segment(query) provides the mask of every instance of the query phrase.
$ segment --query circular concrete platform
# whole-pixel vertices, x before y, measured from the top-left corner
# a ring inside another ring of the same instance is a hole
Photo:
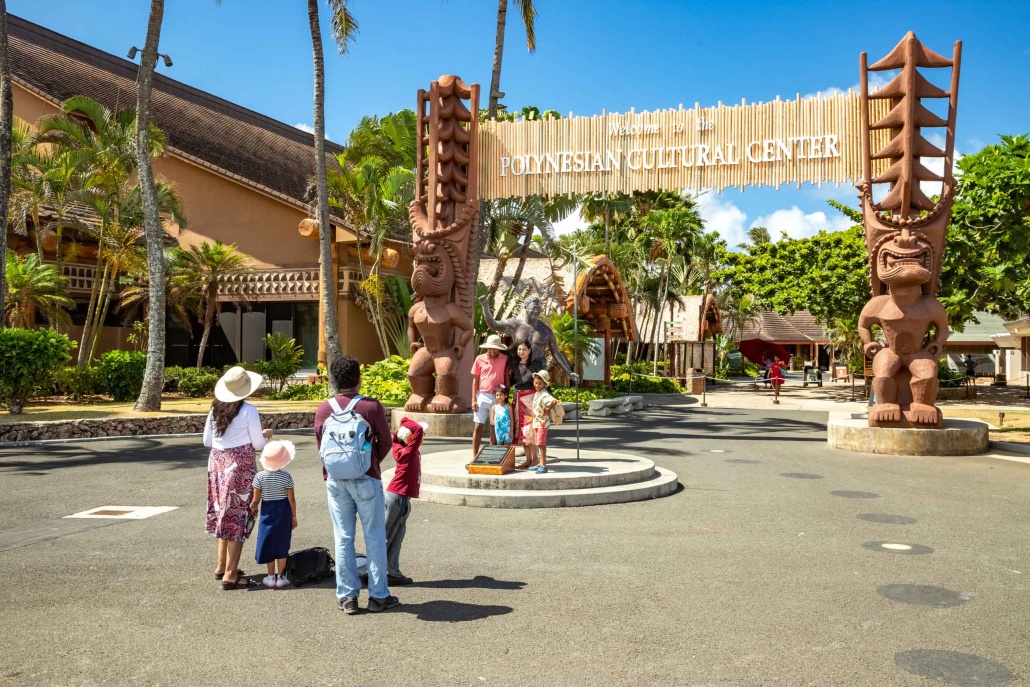
[[[989,433],[987,424],[979,420],[951,419],[945,418],[942,429],[924,429],[869,427],[865,416],[844,412],[832,412],[829,419],[827,440],[830,447],[850,452],[910,456],[938,456],[977,455],[989,450]]]
[[[672,493],[678,487],[677,474],[655,466],[653,462],[639,456],[595,451],[581,451],[577,462],[575,449],[550,449],[549,457],[559,458],[559,462],[549,466],[549,473],[542,475],[520,470],[506,475],[469,475],[464,467],[471,460],[470,449],[423,454],[420,500],[451,505],[498,508],[541,508],[582,506],[620,503],[655,498]],[[392,475],[392,470],[383,475],[384,482],[388,482]]]

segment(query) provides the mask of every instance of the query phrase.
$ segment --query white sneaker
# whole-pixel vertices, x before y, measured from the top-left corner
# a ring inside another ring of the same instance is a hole
[[[263,578],[262,583],[265,587],[270,588],[276,588],[276,575],[268,575]]]
[[[284,574],[276,577],[275,588],[282,588],[286,587],[290,585],[288,578]]]

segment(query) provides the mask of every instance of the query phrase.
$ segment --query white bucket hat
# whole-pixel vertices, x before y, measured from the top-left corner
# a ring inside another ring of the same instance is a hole
[[[262,382],[262,376],[256,373],[248,371],[238,366],[233,366],[216,383],[214,394],[216,399],[226,403],[230,403],[244,399],[256,391]]]
[[[480,349],[495,349],[506,352],[507,348],[503,343],[502,338],[498,335],[489,335],[485,343],[480,345]]]
[[[538,372],[533,373],[533,377],[541,379],[545,384],[545,385],[549,386],[551,382],[549,373],[546,369]]]
[[[293,443],[287,440],[274,440],[268,442],[263,450],[259,461],[264,469],[268,471],[276,471],[286,467],[292,461],[295,456],[295,447]]]

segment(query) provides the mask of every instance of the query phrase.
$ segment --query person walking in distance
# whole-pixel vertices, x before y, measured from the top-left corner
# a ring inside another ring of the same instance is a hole
[[[490,335],[485,343],[479,347],[486,351],[475,358],[472,368],[472,392],[474,416],[473,443],[473,458],[478,455],[481,445],[484,429],[489,427],[492,407],[495,403],[494,389],[506,384],[508,372],[508,357],[502,354],[506,349],[499,335]],[[496,442],[492,432],[488,431],[491,445]]]
[[[340,393],[322,404],[315,412],[314,429],[327,487],[328,503],[335,536],[337,599],[338,607],[350,616],[359,613],[358,597],[361,589],[354,548],[356,517],[361,521],[368,562],[369,596],[367,608],[368,612],[378,612],[398,606],[399,600],[389,593],[387,574],[387,552],[385,522],[385,504],[380,465],[391,449],[391,437],[386,412],[380,402],[360,395],[361,376],[359,361],[349,356],[343,356],[332,362],[329,371]]]
[[[401,426],[393,436],[393,455],[396,465],[394,476],[389,485],[385,496],[386,510],[387,559],[388,563],[387,578],[389,585],[412,585],[412,578],[404,575],[400,569],[400,551],[406,532],[406,522],[411,512],[411,499],[417,499],[419,495],[421,468],[420,447],[428,424],[414,421],[406,417],[401,420]]]

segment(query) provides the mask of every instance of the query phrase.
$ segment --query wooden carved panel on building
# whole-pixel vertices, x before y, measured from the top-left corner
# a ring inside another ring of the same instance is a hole
[[[867,68],[865,52],[860,60],[865,161],[864,182],[859,185],[871,277],[872,297],[860,314],[859,327],[866,356],[872,359],[873,386],[876,402],[869,412],[869,426],[940,428],[943,419],[935,403],[938,389],[937,360],[943,353],[949,331],[947,313],[936,298],[955,186],[952,165],[961,51],[961,43],[956,41],[952,60],[926,49],[910,31],[889,55]],[[868,91],[868,71],[901,71],[892,81],[871,95]],[[946,91],[932,84],[918,69],[951,69],[950,89]],[[937,148],[922,135],[922,128],[946,127],[944,150]],[[947,119],[937,116],[923,104],[923,99],[948,99]],[[870,123],[870,101],[889,101],[890,113]],[[873,153],[870,132],[891,131],[891,142]],[[932,200],[920,185],[924,182],[941,182],[939,200]],[[943,158],[943,175],[938,175],[923,164],[924,158]],[[875,184],[889,184],[889,192],[880,202],[874,202],[873,191]],[[890,163],[886,171],[873,178],[871,164],[884,159]]]
[[[415,259],[411,282],[416,301],[408,313],[408,332],[414,355],[409,365],[408,376],[413,392],[405,406],[406,410],[454,414],[468,409],[468,401],[459,395],[458,364],[474,334],[472,320],[476,275],[470,273],[470,258],[476,249],[479,205],[476,174],[478,155],[478,85],[468,86],[454,75],[447,75],[432,83],[429,91],[420,90],[418,96],[417,198],[409,206],[409,218],[412,227]]]

